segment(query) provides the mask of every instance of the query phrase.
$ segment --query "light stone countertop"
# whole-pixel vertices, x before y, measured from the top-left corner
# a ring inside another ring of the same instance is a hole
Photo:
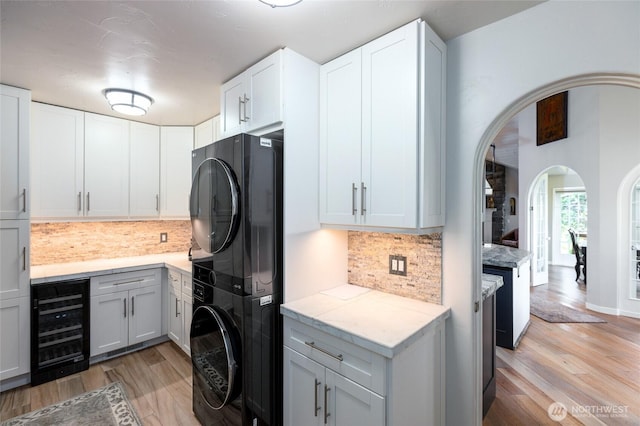
[[[280,311],[284,316],[297,320],[341,339],[355,344],[386,357],[390,358],[399,353],[420,337],[426,334],[450,317],[450,309],[444,306],[411,299],[347,284],[334,289],[281,305]],[[362,290],[354,291],[354,287]]]
[[[531,254],[529,251],[496,244],[491,244],[489,245],[484,245],[482,251],[482,261],[484,265],[508,268],[518,268],[531,258]]]
[[[489,274],[484,274],[483,272],[482,277],[482,299],[483,301],[495,293],[498,289],[504,285],[504,281],[502,276]]]
[[[186,252],[179,252],[120,258],[113,258],[67,263],[32,266],[30,270],[31,284],[40,284],[57,281],[89,278],[93,276],[103,275],[145,269],[151,269],[161,267],[169,267],[185,273],[191,273],[191,263]]]

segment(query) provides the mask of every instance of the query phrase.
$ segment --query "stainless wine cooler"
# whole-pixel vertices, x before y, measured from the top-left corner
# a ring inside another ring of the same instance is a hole
[[[89,279],[32,285],[31,290],[32,313],[31,320],[31,386],[36,385],[85,370],[89,367]]]

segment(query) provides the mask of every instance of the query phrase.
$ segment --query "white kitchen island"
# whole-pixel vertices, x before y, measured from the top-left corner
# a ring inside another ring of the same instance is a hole
[[[444,424],[445,402],[445,354],[444,331],[446,318],[451,314],[449,308],[350,285],[345,285],[282,305],[281,312],[284,317],[284,425],[312,425],[319,424],[345,425],[362,424],[373,425]]]

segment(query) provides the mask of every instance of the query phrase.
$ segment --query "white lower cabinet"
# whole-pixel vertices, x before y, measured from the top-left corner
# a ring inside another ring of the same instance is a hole
[[[283,404],[284,426],[309,425],[328,425],[337,426],[366,425],[370,426],[439,425],[444,425],[444,322],[437,324],[420,336],[416,337],[390,358],[351,342],[359,339],[345,334],[344,339],[285,316],[283,326]]]
[[[153,269],[100,276],[91,278],[91,321],[90,356],[96,356],[162,336],[162,300],[161,269]]]
[[[284,361],[285,367],[284,378],[285,424],[290,425],[346,425],[365,424],[371,426],[381,426],[385,424],[385,398],[379,395],[289,348],[284,347]]]
[[[0,299],[0,380],[12,378],[22,374],[29,373],[30,369],[29,359],[30,339],[30,330],[29,326],[30,322],[30,296],[7,299]]]
[[[182,273],[169,269],[168,275],[169,295],[169,301],[168,314],[169,318],[168,337],[184,350],[186,354],[190,356],[190,331],[192,312],[191,274]]]

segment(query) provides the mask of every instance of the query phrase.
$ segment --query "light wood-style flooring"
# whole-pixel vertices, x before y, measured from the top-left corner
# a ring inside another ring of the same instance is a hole
[[[574,406],[583,411],[575,416],[569,415],[561,424],[574,425],[640,425],[640,320],[594,313],[585,309],[585,286],[575,282],[573,268],[550,267],[550,284],[531,289],[574,308],[602,317],[608,323],[590,324],[548,323],[531,315],[531,325],[516,351],[498,348],[497,357],[497,397],[483,422],[483,426],[557,424],[548,416],[547,409],[555,401],[563,403],[570,413]],[[94,365],[87,371],[34,387],[25,386],[0,394],[0,421],[65,400],[115,381],[123,383],[128,396],[144,425],[198,425],[191,409],[191,364],[189,358],[171,341],[150,348]],[[609,417],[594,410],[608,407],[626,411],[619,417]]]
[[[483,426],[502,425],[531,425],[558,424],[549,417],[548,408],[553,402],[561,402],[566,408],[569,415],[560,423],[568,425],[640,425],[640,320],[596,313],[585,308],[586,288],[581,281],[575,282],[575,271],[570,267],[550,266],[549,283],[530,290],[578,310],[603,318],[608,323],[549,323],[531,315],[531,324],[517,349],[513,351],[497,347],[497,396],[483,422]]]
[[[178,346],[171,342],[166,342],[150,348],[92,365],[88,370],[33,387],[23,386],[0,394],[0,422],[4,420],[63,401],[78,395],[101,387],[109,383],[118,381],[123,384],[128,397],[144,425],[200,425],[192,411],[191,361]]]

